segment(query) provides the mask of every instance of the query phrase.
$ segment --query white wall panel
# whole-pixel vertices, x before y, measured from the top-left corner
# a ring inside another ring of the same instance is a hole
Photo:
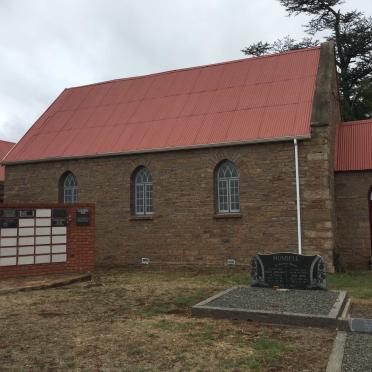
[[[22,227],[24,228],[19,228],[19,236],[33,236],[34,234],[34,228],[28,227],[29,228]]]
[[[66,245],[53,245],[52,248],[52,253],[66,253]]]
[[[2,228],[4,229],[0,229],[1,231],[1,236],[4,237],[16,237],[17,235],[17,229],[15,228]]]
[[[1,238],[0,241],[0,245],[1,247],[12,246],[16,246],[17,244],[17,238]]]
[[[12,247],[10,248],[0,248],[0,256],[4,257],[5,256],[16,256],[17,254],[17,249],[16,247]]]
[[[64,236],[52,236],[52,244],[62,244],[67,242],[65,234]]]
[[[36,212],[36,217],[51,217],[51,209],[37,209]]]
[[[21,255],[33,255],[34,253],[34,247],[32,246],[30,247],[19,247],[18,250],[18,254]]]
[[[67,228],[65,227],[52,227],[52,234],[55,235],[66,235],[67,231]]]
[[[66,254],[55,254],[53,255],[52,256],[52,262],[65,262],[67,261],[67,257]]]
[[[0,257],[0,266],[9,266],[16,265],[17,262],[16,257],[9,257],[3,258],[5,257]]]
[[[34,245],[35,241],[34,242],[34,237],[20,237],[18,240],[18,244],[19,246],[30,245]]]
[[[49,218],[37,218],[36,221],[36,226],[38,227],[47,226],[51,226],[51,219]]]
[[[18,259],[18,264],[21,265],[25,265],[34,264],[34,256],[19,256]]]
[[[49,254],[51,249],[49,245],[45,246],[36,246],[35,249],[35,254]]]
[[[50,255],[38,255],[40,256],[35,256],[35,262],[36,264],[41,263],[49,263],[51,259]]]
[[[51,234],[51,230],[50,227],[37,227],[35,233],[35,235],[49,235]]]
[[[19,227],[29,227],[34,226],[34,219],[32,218],[28,219],[19,219]]]
[[[41,208],[35,210],[35,215],[25,210],[22,217],[18,218],[18,228],[0,228],[0,266],[28,265],[48,263],[67,262],[67,226],[52,226],[52,209]]]
[[[36,239],[36,243],[37,245],[46,244],[50,244],[50,236],[37,236]]]

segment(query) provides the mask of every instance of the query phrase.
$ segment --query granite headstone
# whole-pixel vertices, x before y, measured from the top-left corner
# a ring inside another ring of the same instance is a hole
[[[270,288],[274,287],[290,289],[326,289],[326,274],[324,261],[320,255],[302,255],[284,252],[285,253],[263,254],[257,254],[252,260],[251,274],[252,280],[251,285],[255,287],[266,287]]]

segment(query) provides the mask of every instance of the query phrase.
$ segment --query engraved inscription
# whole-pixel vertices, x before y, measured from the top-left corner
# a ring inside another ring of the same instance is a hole
[[[324,262],[320,256],[312,256],[300,255],[292,253],[278,253],[269,255],[257,254],[252,260],[252,268],[251,272],[252,280],[252,286],[271,287],[276,287],[292,289],[325,289],[326,287]]]

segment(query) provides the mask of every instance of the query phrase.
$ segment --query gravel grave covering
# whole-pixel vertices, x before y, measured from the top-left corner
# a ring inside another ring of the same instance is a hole
[[[332,291],[310,290],[296,290],[280,291],[264,288],[239,287],[231,291],[205,305],[214,307],[237,308],[260,311],[274,311],[280,313],[287,312],[316,315],[328,315],[340,293]]]
[[[372,372],[372,334],[350,333],[347,335],[342,365],[342,372],[351,372],[349,371],[357,372]]]

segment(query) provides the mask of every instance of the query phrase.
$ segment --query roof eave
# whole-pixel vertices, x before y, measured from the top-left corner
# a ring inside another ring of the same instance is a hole
[[[141,154],[165,152],[210,148],[221,147],[227,147],[262,143],[279,142],[284,142],[293,141],[294,139],[301,140],[311,139],[311,134],[307,134],[305,135],[292,136],[269,138],[265,138],[252,140],[221,143],[209,144],[202,144],[196,145],[165,148],[161,148],[145,149],[111,153],[93,154],[78,156],[55,157],[31,160],[7,161],[0,162],[3,165],[11,165],[35,163],[50,162],[65,160],[70,160],[89,159],[107,157]]]
[[[334,171],[336,173],[354,172],[368,172],[372,171],[372,168],[367,168],[361,167],[359,168],[347,168],[349,169],[343,168],[342,169],[340,168],[336,169],[335,167]]]

